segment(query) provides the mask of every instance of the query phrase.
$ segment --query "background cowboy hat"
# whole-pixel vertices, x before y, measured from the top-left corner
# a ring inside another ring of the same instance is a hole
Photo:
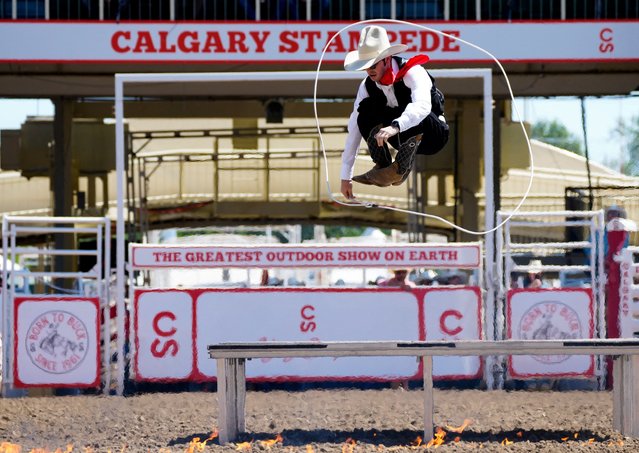
[[[543,265],[541,260],[537,259],[534,259],[529,262],[527,272],[530,273],[534,273],[536,274],[542,272],[543,268]]]
[[[403,44],[395,45],[390,44],[386,31],[383,27],[372,25],[364,28],[361,32],[357,50],[349,52],[345,57],[344,68],[349,71],[355,71],[367,69],[386,57],[401,53],[407,50],[408,46]]]

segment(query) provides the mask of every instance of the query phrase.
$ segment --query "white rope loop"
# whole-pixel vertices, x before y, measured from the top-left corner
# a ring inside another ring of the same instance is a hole
[[[326,182],[329,197],[331,201],[344,206],[355,207],[377,208],[400,212],[437,220],[464,233],[475,235],[486,235],[496,231],[509,221],[520,209],[530,193],[534,177],[534,158],[530,141],[517,107],[510,82],[506,72],[499,60],[492,54],[479,46],[469,42],[463,39],[429,27],[405,21],[390,19],[368,19],[345,26],[330,38],[323,49],[318,62],[314,84],[313,103],[316,125],[318,132],[325,166]],[[491,58],[498,66],[505,80],[515,113],[526,141],[531,164],[530,177],[526,191],[516,206],[503,221],[491,229],[484,231],[475,231],[464,228],[439,216],[371,202],[364,200],[345,202],[334,198],[330,187],[328,163],[323,137],[321,132],[317,108],[317,92],[319,76],[323,60],[327,50],[335,38],[348,29],[364,24],[379,23],[393,23],[411,26],[435,33],[448,38],[453,39],[480,51]]]

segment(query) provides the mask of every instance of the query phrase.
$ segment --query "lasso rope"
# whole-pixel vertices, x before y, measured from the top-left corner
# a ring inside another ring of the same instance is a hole
[[[508,76],[502,65],[496,57],[486,50],[457,36],[452,35],[421,25],[405,21],[390,19],[368,19],[345,26],[330,38],[322,51],[316,71],[313,96],[313,104],[316,124],[325,166],[326,182],[328,193],[330,200],[338,204],[351,207],[356,206],[368,208],[377,208],[400,212],[437,220],[462,232],[475,235],[484,235],[492,233],[500,228],[511,219],[514,214],[518,212],[530,193],[534,177],[534,160],[530,141],[520,116]],[[484,231],[475,231],[464,228],[439,216],[372,202],[363,200],[344,202],[333,197],[329,179],[328,162],[324,141],[321,131],[317,109],[317,95],[318,81],[322,63],[327,50],[335,38],[343,32],[351,28],[364,24],[381,22],[401,24],[423,29],[460,42],[480,51],[490,57],[498,66],[505,79],[508,91],[513,102],[513,107],[527,144],[531,165],[530,177],[527,188],[522,198],[508,217],[491,229]]]

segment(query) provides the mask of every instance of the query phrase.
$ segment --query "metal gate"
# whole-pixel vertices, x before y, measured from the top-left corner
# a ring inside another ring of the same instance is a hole
[[[512,323],[512,297],[516,293],[533,295],[536,290],[539,299],[558,301],[563,310],[570,310],[570,295],[583,294],[585,299],[590,300],[592,306],[587,308],[591,316],[588,337],[606,338],[605,311],[603,249],[604,216],[602,211],[519,212],[513,213],[499,211],[497,215],[497,224],[512,216],[497,235],[496,250],[496,287],[493,313],[487,313],[487,322],[494,322],[494,335],[496,340],[516,338]],[[512,367],[506,365],[506,357],[494,357],[491,365],[497,389],[503,387],[505,379],[512,378]],[[605,374],[605,361],[598,357],[594,361],[594,375],[602,388]],[[542,287],[537,290],[525,284],[534,271],[539,276],[546,276],[546,280],[540,279]],[[579,333],[562,332],[555,328],[544,331],[549,339],[554,334],[561,338]],[[523,237],[554,238],[527,242],[523,241]],[[584,233],[577,238],[572,233],[577,228]],[[552,313],[547,320],[550,324]]]
[[[111,339],[112,335],[109,279],[111,274],[110,233],[110,222],[109,218],[93,217],[34,217],[4,216],[2,226],[3,255],[2,260],[2,308],[0,312],[2,348],[2,384],[3,396],[14,390],[18,341],[22,334],[15,329],[17,316],[15,310],[16,304],[23,301],[32,302],[36,307],[46,301],[69,304],[75,301],[88,301],[97,307],[92,318],[95,322],[95,330],[90,325],[86,332],[80,332],[84,325],[74,325],[79,320],[70,315],[62,323],[78,331],[81,337],[88,337],[88,332],[96,339],[92,347],[98,354],[95,365],[96,375],[101,368],[101,374],[92,384],[101,385],[106,393],[111,385]],[[44,377],[38,377],[42,387],[72,387],[70,384],[57,385],[56,381],[47,382],[46,373],[42,373]],[[96,263],[89,271],[76,270],[81,259]],[[89,348],[82,342],[68,342],[65,347],[80,351]],[[51,329],[44,321],[28,332]],[[95,248],[80,248],[79,239],[95,244]],[[31,266],[20,265],[19,261],[32,260]],[[64,342],[64,337],[55,330],[56,339]],[[49,350],[55,347],[51,334]],[[62,367],[50,375],[64,373]],[[64,313],[72,313],[73,307]],[[41,345],[45,340],[37,338]],[[61,244],[70,245],[62,249]]]

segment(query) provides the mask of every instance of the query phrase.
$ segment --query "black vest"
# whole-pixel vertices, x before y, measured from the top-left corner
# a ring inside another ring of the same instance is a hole
[[[404,84],[403,79],[393,84],[393,88],[399,107],[403,111],[411,101],[411,90]],[[444,95],[436,88],[435,81],[431,74],[427,72],[432,82],[431,95],[432,112],[437,116],[444,115]],[[376,83],[368,77],[365,80],[365,84],[369,97],[376,98],[386,106],[386,98],[381,89],[377,87]],[[408,60],[396,56],[391,57],[396,61],[400,69],[405,65]]]

